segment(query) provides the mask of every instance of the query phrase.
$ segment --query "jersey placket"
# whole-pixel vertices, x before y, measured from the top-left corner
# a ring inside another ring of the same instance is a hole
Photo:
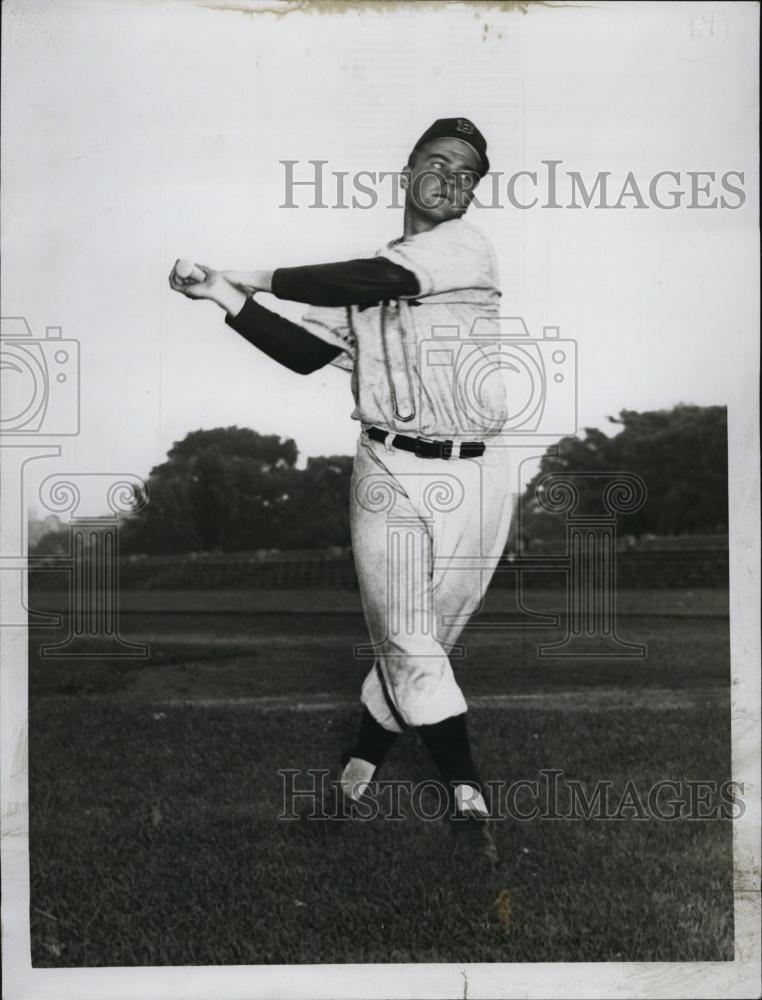
[[[401,321],[401,302],[381,302],[380,311],[381,334],[387,377],[391,394],[395,417],[402,422],[412,421],[416,414],[413,388],[410,371],[410,361],[405,340],[405,335]],[[388,322],[387,310],[391,312],[394,322]]]

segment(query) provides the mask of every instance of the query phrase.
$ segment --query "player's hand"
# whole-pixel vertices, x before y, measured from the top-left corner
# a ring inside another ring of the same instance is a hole
[[[169,284],[172,289],[192,299],[206,299],[217,300],[220,286],[224,279],[221,272],[213,270],[205,265],[197,264],[198,269],[203,272],[205,276],[203,280],[197,280],[193,277],[182,278],[177,275],[174,266],[169,277]]]

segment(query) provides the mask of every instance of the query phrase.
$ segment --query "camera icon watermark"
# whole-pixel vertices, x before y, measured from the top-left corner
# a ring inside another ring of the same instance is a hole
[[[432,325],[430,338],[421,340],[419,347],[420,384],[419,411],[425,420],[435,398],[442,411],[431,415],[446,434],[503,436],[512,440],[526,436],[556,438],[576,433],[578,426],[578,351],[575,339],[561,338],[558,326],[544,326],[541,337],[532,337],[522,317],[482,317],[476,319],[465,335],[458,325]]]
[[[6,525],[0,563],[3,604],[0,626],[24,627],[28,624],[55,624],[55,617],[29,610],[27,600],[27,519],[25,497],[25,476],[28,464],[35,460],[60,457],[62,445],[54,443],[51,438],[79,435],[80,426],[80,354],[78,340],[63,338],[61,326],[48,326],[44,338],[35,338],[25,317],[4,315],[0,320],[0,449],[2,453],[3,499]]]
[[[80,366],[79,343],[76,339],[63,338],[61,326],[47,326],[44,338],[35,338],[26,319],[22,317],[2,317],[0,333],[0,372],[3,388],[0,410],[0,434],[18,436],[75,436],[80,431]]]

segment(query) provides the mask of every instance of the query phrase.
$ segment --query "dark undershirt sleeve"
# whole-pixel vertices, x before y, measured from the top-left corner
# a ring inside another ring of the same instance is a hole
[[[251,344],[281,364],[300,374],[308,374],[324,366],[342,353],[341,348],[327,343],[293,322],[259,305],[249,297],[237,316],[226,315],[225,322]]]
[[[272,279],[272,292],[279,298],[317,306],[333,307],[354,305],[368,306],[387,300],[418,295],[420,291],[418,280],[413,272],[383,257],[366,258],[343,262],[275,269]]]

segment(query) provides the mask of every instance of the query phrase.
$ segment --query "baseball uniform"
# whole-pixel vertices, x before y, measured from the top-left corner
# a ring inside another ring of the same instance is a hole
[[[378,254],[416,275],[418,293],[368,307],[312,307],[304,317],[303,327],[342,352],[331,362],[351,371],[356,418],[362,425],[355,458],[350,504],[353,548],[364,612],[377,659],[362,685],[362,701],[383,727],[392,730],[431,724],[467,710],[448,657],[467,618],[478,607],[506,542],[511,514],[510,474],[507,449],[488,443],[508,416],[505,386],[498,370],[490,373],[486,354],[479,406],[464,407],[459,400],[458,348],[480,352],[498,315],[499,290],[494,251],[483,233],[460,218],[415,236],[389,243]],[[454,457],[424,458],[390,445],[394,435],[452,442]],[[484,454],[458,458],[461,443],[485,440]],[[390,434],[384,443],[369,436],[370,427]],[[480,341],[475,347],[469,339],[478,320]]]

